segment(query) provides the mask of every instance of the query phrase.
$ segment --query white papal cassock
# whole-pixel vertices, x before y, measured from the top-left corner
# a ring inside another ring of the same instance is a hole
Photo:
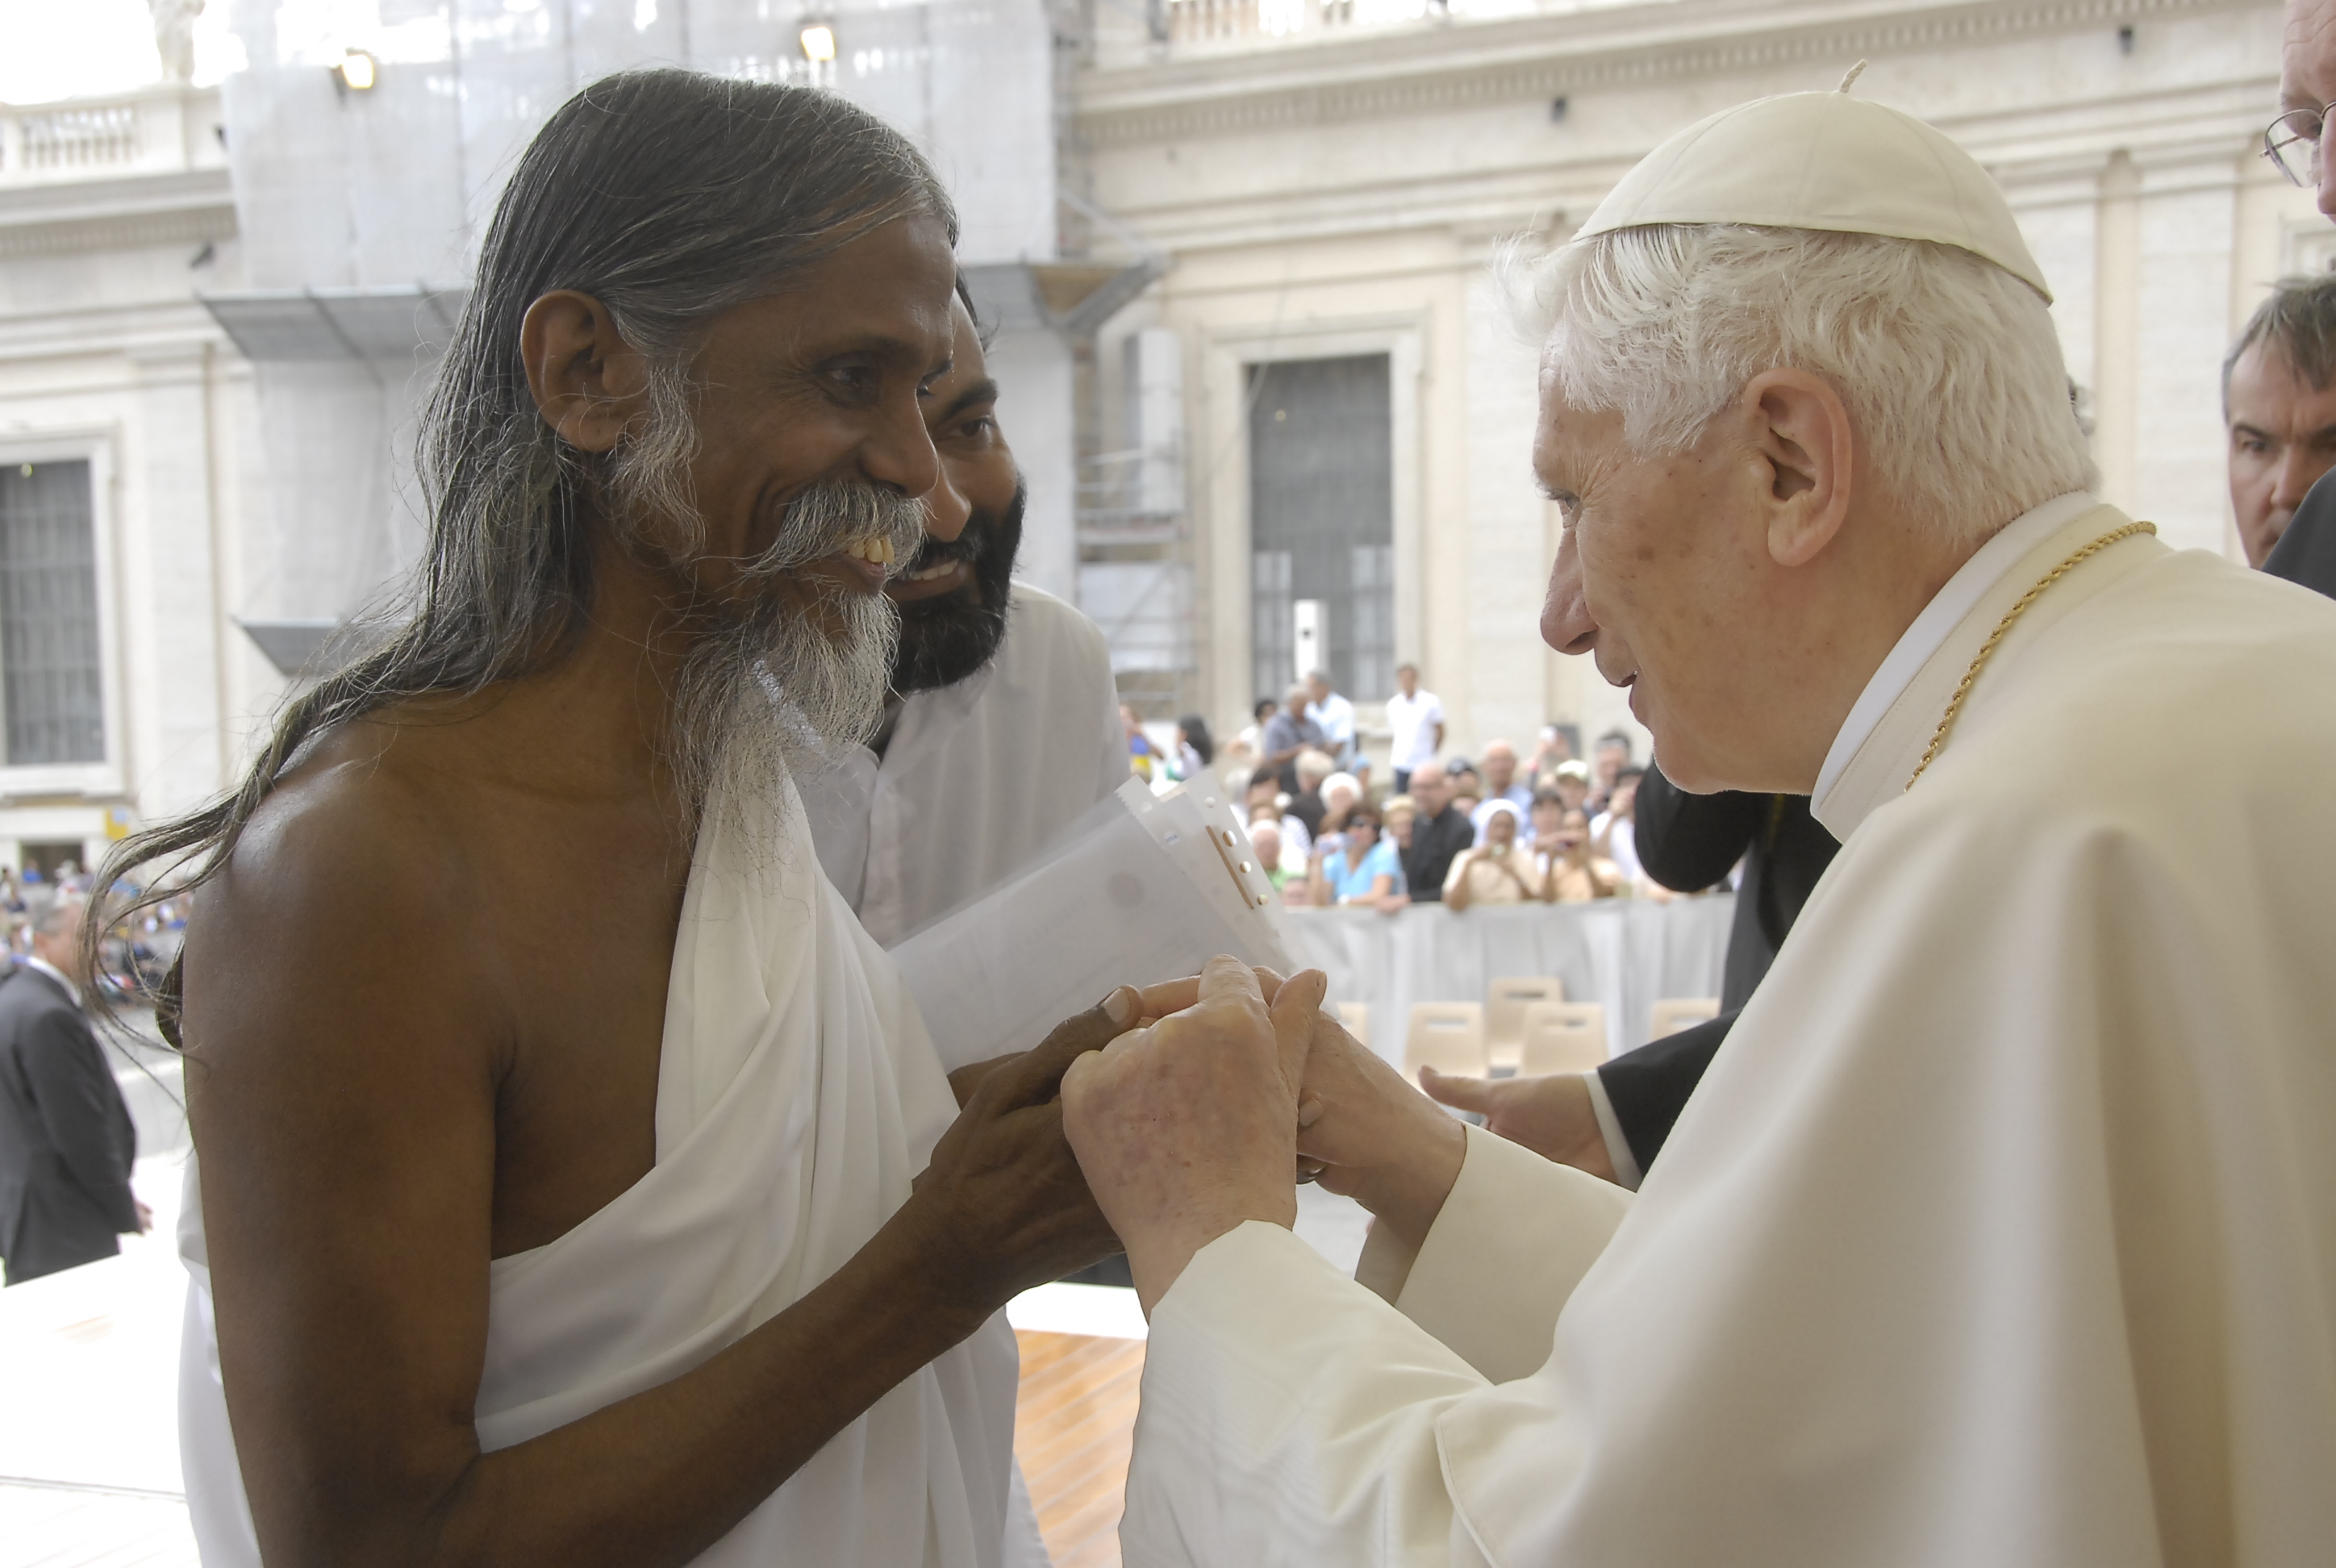
[[[891,966],[820,872],[791,784],[778,850],[740,851],[714,811],[696,852],[673,962],[657,1086],[656,1165],[633,1187],[552,1243],[492,1263],[487,1350],[475,1415],[483,1449],[511,1446],[687,1371],[797,1300],[843,1265],[900,1204],[958,1107],[921,1021]],[[973,1337],[907,1379],[838,1435],[696,1563],[706,1568],[783,1564],[805,1568],[997,1568],[1004,1528],[1018,1357],[1002,1312]],[[196,1174],[191,1161],[180,1243],[192,1277],[181,1368],[181,1453],[191,1514],[207,1568],[256,1568],[258,1559],[219,1383]]]
[[[2163,1563],[2324,1568],[2336,1559],[2336,604],[2210,557],[2129,538],[2069,571],[2004,638],[1938,762],[1904,788],[1959,678],[2006,609],[2059,560],[2126,520],[2087,497],[2064,497],[2020,519],[1966,564],[1875,675],[1821,777],[1815,813],[1845,843],[1636,1197],[1473,1130],[1457,1185],[1389,1306],[1273,1225],[1248,1223],[1202,1250],[1153,1313],[1123,1542],[1129,1564],[1627,1564],[1633,1568],[2124,1568]]]

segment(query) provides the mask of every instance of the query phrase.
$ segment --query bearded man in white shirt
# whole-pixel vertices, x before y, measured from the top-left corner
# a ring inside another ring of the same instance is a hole
[[[960,283],[950,369],[927,390],[927,422],[940,464],[941,482],[925,499],[926,542],[885,591],[900,610],[900,629],[882,725],[803,791],[821,864],[873,938],[887,947],[1009,879],[1083,813],[1124,783],[1129,774],[1108,650],[1100,629],[1073,606],[1011,575],[1022,531],[1026,489],[996,414],[1000,390],[986,370],[982,338]]]
[[[2000,195],[1970,156],[1919,121],[1839,94],[1796,94],[1716,114],[1657,148],[1535,278],[1547,333],[1535,469],[1566,516],[1542,630],[1630,692],[1666,770],[1691,788],[1804,793],[1844,845],[1637,1196],[1445,1117],[1319,1014],[1319,975],[1266,989],[1230,960],[1146,1000],[1158,1022],[1074,1065],[1065,1081],[1066,1126],[1153,1318],[1123,1542],[1127,1563],[1854,1565],[2315,1564],[2336,1539],[2336,983],[2318,940],[2336,860],[2317,784],[2336,771],[2336,605],[2205,552],[2174,552],[2097,499],[2038,270]],[[1358,1283],[1340,1278],[1289,1232],[1294,1158],[1377,1215]],[[2233,762],[2212,823],[2157,759],[2174,726]]]

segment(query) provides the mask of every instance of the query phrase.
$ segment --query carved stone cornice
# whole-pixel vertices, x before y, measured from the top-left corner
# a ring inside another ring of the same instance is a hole
[[[1746,5],[1724,0],[1683,0],[1669,6],[1361,32],[1351,35],[1201,54],[1148,65],[1089,71],[1080,78],[1076,131],[1094,149],[1426,113],[1523,100],[1549,99],[1597,88],[1765,71],[1997,43],[2216,12],[2276,11],[2275,0],[1937,0],[1909,5],[1874,0]]]
[[[221,240],[238,233],[229,178],[223,168],[162,174],[73,181],[0,190],[0,258]]]

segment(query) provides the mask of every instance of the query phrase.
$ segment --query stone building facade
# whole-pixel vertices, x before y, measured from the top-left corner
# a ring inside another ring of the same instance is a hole
[[[1176,697],[1215,716],[1242,713],[1276,667],[1276,563],[1251,460],[1261,448],[1255,400],[1290,380],[1259,367],[1364,359],[1387,378],[1392,644],[1444,698],[1458,750],[1565,719],[1592,736],[1630,718],[1591,666],[1545,651],[1533,628],[1558,523],[1532,484],[1533,355],[1512,333],[1488,261],[1507,239],[1560,240],[1637,159],[1670,131],[1726,105],[1776,92],[1832,88],[1863,58],[1859,93],[1930,120],[1969,147],[2002,182],[2056,294],[2055,316],[2095,436],[2107,498],[2158,521],[2170,542],[2237,554],[2225,497],[2218,374],[2227,339],[2272,278],[2327,264],[2336,231],[2255,152],[2277,99],[2280,6],[2266,0],[1948,0],[1905,3],[1405,4],[1398,0],[1170,0],[1152,25],[1101,9],[1092,66],[1077,79],[1076,142],[1092,200],[1171,258],[1165,278],[1107,329],[1096,355],[1107,365],[1128,333],[1172,331],[1183,348],[1188,512],[1177,551],[1192,575],[1195,657]],[[1387,695],[1349,675],[1362,700]]]
[[[89,862],[142,815],[182,808],[217,789],[242,756],[254,718],[270,707],[284,681],[233,620],[265,591],[265,511],[252,373],[197,294],[236,283],[241,264],[217,93],[173,83],[120,97],[0,109],[0,862],[46,866]]]
[[[394,137],[354,139],[346,233],[396,237],[381,179],[462,215],[427,266],[351,246],[343,272],[294,262],[260,215],[297,209],[298,190],[230,177],[229,140],[297,133],[181,83],[108,99],[0,108],[0,862],[86,861],[129,823],[182,809],[230,780],[312,637],[382,586],[415,540],[398,447],[429,363],[428,322],[456,305],[470,229],[492,199],[492,167],[585,69],[632,63],[651,44],[708,69],[818,78],[902,121],[971,196],[969,271],[1002,321],[1006,429],[1032,470],[1031,570],[1105,624],[1126,693],[1152,718],[1199,710],[1224,735],[1302,664],[1330,663],[1371,722],[1396,661],[1416,660],[1445,702],[1455,751],[1563,720],[1588,738],[1630,721],[1620,694],[1539,644],[1533,628],[1557,521],[1530,480],[1533,351],[1513,334],[1488,262],[1507,240],[1557,241],[1647,148],[1694,117],[1764,93],[1832,86],[1862,57],[1860,92],[1930,119],[1969,145],[2003,182],[2057,294],[2055,314],[2113,500],[2158,521],[2172,542],[2235,553],[2224,496],[2217,372],[2229,335],[2273,277],[2327,265],[2336,234],[2253,151],[2275,108],[2280,9],[2274,0],[1682,0],[1636,4],[1486,0],[1154,0],[1148,5],[1022,0],[992,29],[978,0],[806,8],[741,0],[630,7],[628,42],[589,0],[404,0],[381,5],[379,97],[346,97],[274,27],[316,10],[229,0],[248,38],[331,122],[270,166],[334,190],[333,148],[408,91],[468,102],[456,186],[433,186]],[[813,23],[832,29],[825,77],[800,59]],[[487,99],[486,44],[506,62]]]

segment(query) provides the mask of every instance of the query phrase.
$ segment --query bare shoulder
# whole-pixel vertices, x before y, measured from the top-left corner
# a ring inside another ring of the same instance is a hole
[[[255,811],[222,872],[198,893],[188,932],[186,982],[190,1044],[204,1047],[205,1023],[249,1022],[252,1008],[350,1012],[352,1025],[384,1006],[401,1012],[414,976],[430,976],[433,993],[458,988],[474,963],[475,920],[482,869],[443,740],[428,729],[359,722],[324,736]],[[249,1027],[232,1027],[218,1033],[238,1041],[255,1037]]]
[[[336,903],[455,900],[463,893],[471,857],[462,852],[462,815],[443,774],[429,766],[430,736],[394,726],[358,723],[324,738],[259,805],[246,827],[218,884],[222,901],[244,916],[264,915],[269,907],[312,915]]]

